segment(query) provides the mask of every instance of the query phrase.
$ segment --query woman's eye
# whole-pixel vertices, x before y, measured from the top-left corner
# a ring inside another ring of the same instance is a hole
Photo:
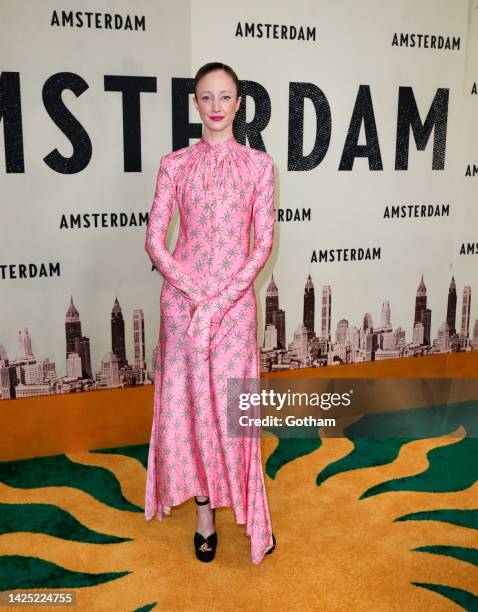
[[[227,95],[226,95],[222,97],[225,99],[228,100],[232,97],[231,96]]]

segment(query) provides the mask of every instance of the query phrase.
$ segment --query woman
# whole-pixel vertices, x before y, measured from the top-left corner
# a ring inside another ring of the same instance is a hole
[[[251,541],[251,562],[257,564],[276,547],[272,531],[262,469],[259,435],[227,436],[227,379],[259,379],[257,343],[257,307],[253,282],[270,255],[274,232],[274,165],[271,155],[239,144],[233,135],[232,124],[241,102],[239,80],[230,66],[215,62],[204,65],[195,76],[193,101],[203,123],[203,135],[197,143],[161,156],[154,199],[146,234],[145,249],[164,279],[160,300],[160,332],[156,359],[154,413],[148,461],[145,507],[145,520],[171,513],[171,508],[194,496],[196,502],[197,524],[194,540],[197,559],[211,561],[216,551],[215,507],[232,507],[237,524],[246,524],[245,532]],[[166,248],[165,244],[169,223],[177,201],[180,213],[180,229],[173,255]],[[249,254],[250,224],[254,223],[254,249]]]

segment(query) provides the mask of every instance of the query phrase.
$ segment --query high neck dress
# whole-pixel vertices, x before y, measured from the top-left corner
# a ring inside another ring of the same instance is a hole
[[[259,380],[257,309],[254,281],[270,255],[274,234],[274,162],[268,153],[244,146],[233,137],[216,144],[202,138],[194,144],[161,156],[153,202],[146,233],[145,248],[155,267],[164,278],[160,296],[160,328],[154,367],[155,375],[154,412],[148,458],[145,504],[145,520],[155,517],[160,521],[171,508],[195,496],[209,496],[211,508],[232,507],[236,523],[244,525],[251,544],[250,562],[258,565],[273,544],[271,523],[262,469],[259,428],[253,429],[253,435],[230,436],[227,427],[228,379]],[[176,203],[179,207],[180,225],[176,245],[172,254],[165,248],[168,228]],[[250,225],[254,226],[254,246],[250,252]]]

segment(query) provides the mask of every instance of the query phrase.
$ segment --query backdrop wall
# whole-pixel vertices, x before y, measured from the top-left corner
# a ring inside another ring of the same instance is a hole
[[[2,0],[0,26],[0,132],[4,143],[1,178],[1,250],[0,397],[4,399],[151,383],[153,354],[158,340],[160,279],[144,250],[144,238],[161,154],[194,143],[202,131],[192,100],[192,77],[201,64],[218,59],[234,67],[246,91],[234,131],[240,142],[267,150],[276,162],[277,185],[275,250],[256,284],[260,311],[261,367],[267,371],[365,361],[478,349],[478,277],[477,140],[478,8],[469,0],[385,3],[377,1],[333,3],[318,0],[289,2],[231,3],[219,8],[209,0],[168,3],[163,1],[115,2],[106,14],[94,2],[64,3]],[[178,228],[176,211],[169,243],[172,250]]]

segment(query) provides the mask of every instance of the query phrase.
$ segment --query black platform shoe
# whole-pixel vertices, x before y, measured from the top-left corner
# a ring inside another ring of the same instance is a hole
[[[196,556],[200,561],[207,562],[214,560],[217,544],[217,532],[215,531],[207,537],[205,537],[196,531],[194,535],[194,543]],[[198,501],[195,496],[195,503],[198,505],[205,505],[209,503],[209,498],[203,501]],[[213,520],[215,525],[215,507],[213,510]]]
[[[276,540],[274,534],[275,533],[272,533],[273,545],[272,547],[267,550],[265,554],[272,554],[270,553],[274,552],[276,544]]]

